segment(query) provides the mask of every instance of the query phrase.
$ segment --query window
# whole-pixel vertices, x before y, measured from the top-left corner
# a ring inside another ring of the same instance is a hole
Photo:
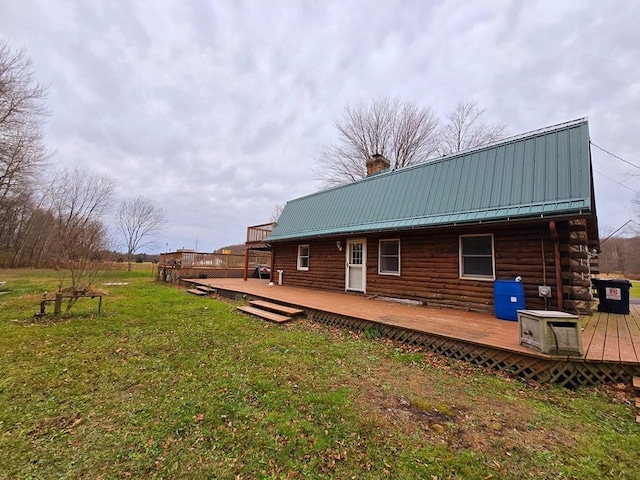
[[[494,260],[493,235],[470,235],[470,236],[460,236],[460,275],[462,278],[495,279],[494,270]]]
[[[400,275],[400,242],[397,238],[392,240],[380,240],[379,245],[379,253],[378,272],[379,274],[394,275]]]
[[[309,245],[298,245],[298,249],[297,270],[309,270]]]

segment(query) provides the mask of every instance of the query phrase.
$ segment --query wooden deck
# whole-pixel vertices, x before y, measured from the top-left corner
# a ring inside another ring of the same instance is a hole
[[[596,312],[592,315],[582,317],[583,335],[583,343],[586,359],[597,361],[629,363],[640,363],[640,304],[630,304],[630,315]]]
[[[493,368],[508,371],[519,376],[540,381],[550,381],[570,385],[586,385],[616,381],[630,383],[633,375],[640,375],[640,305],[632,303],[630,316],[597,312],[590,316],[581,317],[584,357],[547,355],[519,344],[518,323],[498,319],[488,314],[394,303],[356,294],[327,292],[287,286],[269,286],[267,281],[255,279],[203,279],[190,282],[212,286],[221,294],[232,296],[271,300],[303,309],[311,319],[328,324],[363,329],[374,324],[380,328],[383,334],[402,341],[423,346],[443,354]]]

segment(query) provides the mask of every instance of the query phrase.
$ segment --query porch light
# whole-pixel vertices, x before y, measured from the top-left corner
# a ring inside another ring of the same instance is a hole
[[[336,246],[338,250],[339,251],[341,252],[343,250],[342,243],[339,239],[337,242],[336,240]]]

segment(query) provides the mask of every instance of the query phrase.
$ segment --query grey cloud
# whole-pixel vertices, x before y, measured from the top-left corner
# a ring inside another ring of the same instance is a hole
[[[159,201],[170,214],[172,225],[163,244],[199,248],[206,251],[243,240],[246,225],[267,222],[275,204],[312,192],[317,186],[311,172],[319,148],[334,139],[333,122],[342,116],[346,104],[397,95],[446,114],[458,99],[474,98],[487,108],[488,119],[505,122],[513,134],[589,114],[593,140],[637,164],[640,145],[632,121],[640,108],[640,34],[633,19],[640,18],[640,7],[632,2],[601,2],[597,8],[583,2],[519,1],[481,5],[471,2],[388,2],[384,1],[274,2],[102,2],[24,0],[3,5],[0,30],[13,45],[27,47],[38,79],[50,84],[48,142],[57,152],[56,160],[71,166],[81,164],[116,178],[122,196],[146,195]],[[633,195],[596,173],[596,191],[601,224],[621,225],[629,215],[624,209]],[[630,179],[625,164],[593,150],[594,168],[640,191],[637,179]]]

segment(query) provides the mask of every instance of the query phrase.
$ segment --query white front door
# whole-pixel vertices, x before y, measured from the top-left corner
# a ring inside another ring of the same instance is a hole
[[[346,290],[362,292],[366,291],[366,239],[354,239],[352,240],[347,240],[346,247]]]

